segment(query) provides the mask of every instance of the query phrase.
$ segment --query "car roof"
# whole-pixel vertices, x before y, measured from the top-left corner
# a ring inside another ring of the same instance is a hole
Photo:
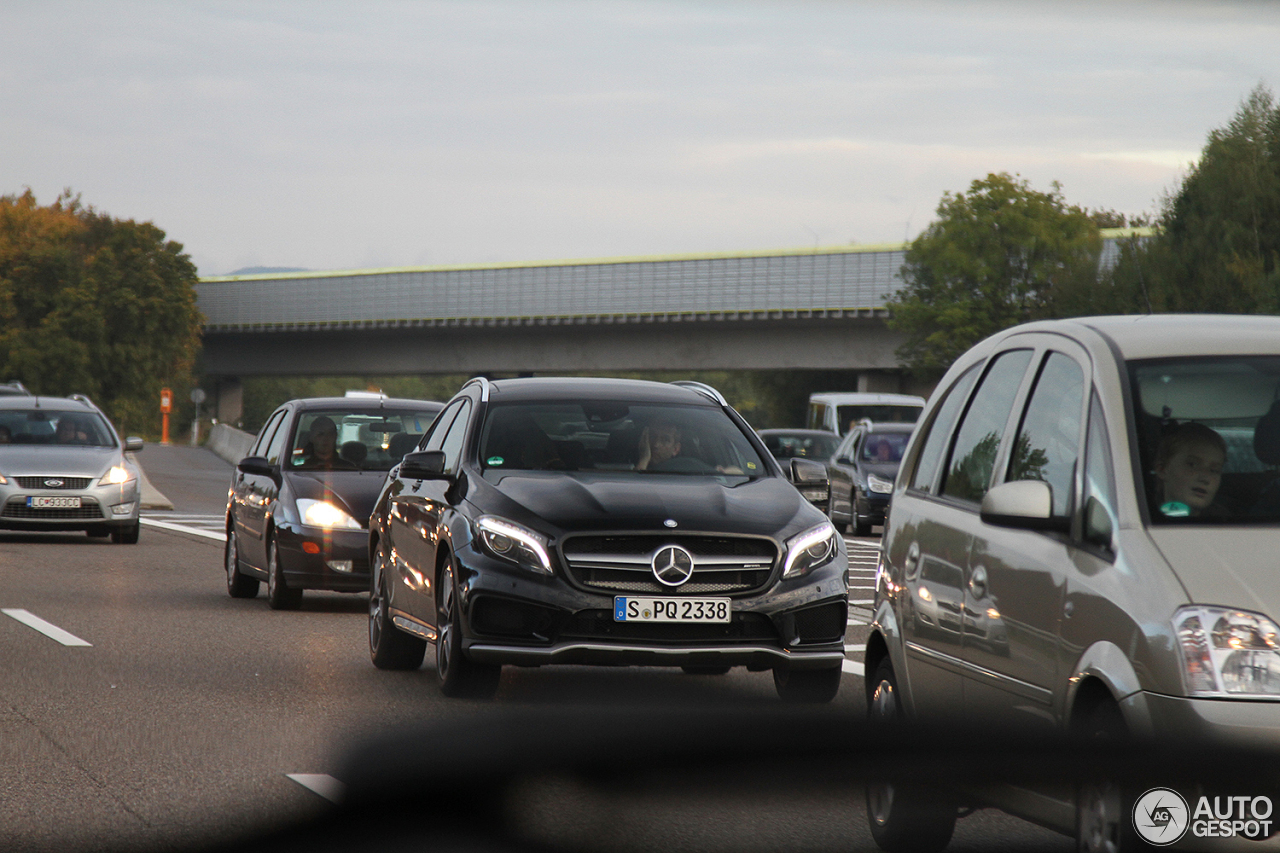
[[[804,436],[818,436],[839,439],[840,435],[828,430],[824,430],[800,428],[769,428],[756,431],[762,436],[777,435]]]
[[[60,397],[9,395],[0,396],[0,411],[24,410],[31,410],[38,409],[56,412],[69,412],[98,413],[97,408],[87,401]]]
[[[880,422],[871,424],[868,432],[872,434],[896,432],[911,433],[915,428],[915,424],[895,422]]]
[[[380,397],[357,397],[336,396],[330,397],[299,398],[291,401],[285,405],[293,405],[300,410],[324,409],[329,410],[335,409],[355,412],[362,411],[377,411],[381,409],[424,409],[437,411],[445,406],[442,402],[402,398]]]
[[[1008,334],[1035,331],[1064,333],[1081,340],[1089,330],[1102,336],[1127,360],[1187,356],[1242,355],[1273,355],[1280,351],[1280,318],[1268,316],[1211,314],[1207,315],[1173,314],[1089,317],[1031,323],[1008,330]]]
[[[860,392],[824,392],[811,394],[809,398],[811,402],[821,402],[835,405],[865,403],[878,403],[912,405],[923,405],[924,398],[918,396],[892,393]]]
[[[490,381],[490,399],[494,402],[519,402],[547,400],[580,399],[640,403],[696,405],[716,406],[715,402],[706,394],[686,386],[643,380],[596,377],[525,377]]]

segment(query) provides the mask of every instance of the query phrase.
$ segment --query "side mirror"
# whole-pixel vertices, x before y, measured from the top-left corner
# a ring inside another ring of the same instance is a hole
[[[988,491],[981,504],[980,517],[986,523],[998,526],[1021,529],[1066,531],[1070,529],[1070,517],[1056,517],[1052,515],[1052,487],[1046,482],[1035,480],[1021,480],[1001,484]]]
[[[847,456],[842,455],[842,456],[837,457],[836,462],[844,464],[853,464],[853,461]]]
[[[132,452],[134,453],[142,451],[144,446],[144,442],[142,438],[135,436],[128,436],[124,442],[124,448],[125,452]]]
[[[441,450],[429,450],[409,453],[404,456],[399,468],[399,478],[404,479],[424,480],[429,479],[449,479],[444,473],[445,465],[445,453]]]
[[[788,478],[809,502],[825,510],[829,492],[829,479],[825,465],[803,458],[795,457],[790,460],[787,468]]]
[[[258,456],[250,456],[242,459],[236,466],[238,470],[244,473],[253,475],[273,477],[276,475],[275,468],[268,462],[266,458]]]

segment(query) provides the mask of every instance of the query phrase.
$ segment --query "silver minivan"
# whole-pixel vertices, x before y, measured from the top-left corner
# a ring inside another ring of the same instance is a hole
[[[1152,735],[1206,735],[1246,742],[1280,743],[1280,407],[1280,317],[1164,316],[1079,318],[1017,326],[983,341],[954,363],[929,401],[896,479],[877,580],[872,631],[866,650],[867,693],[871,718],[979,722],[1007,730]],[[1003,808],[1084,839],[1116,839],[1133,830],[1119,792],[1101,786],[1060,795],[1023,792]],[[949,837],[956,809],[900,802],[884,787],[868,791],[872,832],[887,849],[937,847]]]

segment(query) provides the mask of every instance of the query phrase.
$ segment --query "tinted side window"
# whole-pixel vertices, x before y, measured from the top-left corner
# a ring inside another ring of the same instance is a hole
[[[1052,514],[1059,517],[1070,514],[1080,444],[1082,411],[1084,402],[1084,374],[1078,362],[1062,353],[1052,352],[1045,361],[1032,393],[1018,434],[1012,450],[1007,480],[1040,480],[1052,486]]]
[[[946,392],[946,396],[939,408],[931,426],[927,438],[918,458],[918,462],[909,487],[931,493],[936,475],[956,418],[960,409],[977,374],[977,364],[963,374]]]
[[[470,400],[464,399],[457,415],[443,439],[441,447],[445,454],[445,471],[455,470],[460,456],[468,425],[471,406]]]
[[[284,416],[283,412],[278,411],[272,415],[264,425],[248,455],[253,456],[261,456],[265,455],[266,449],[275,430]]]
[[[1084,481],[1084,517],[1083,534],[1085,541],[1108,550],[1112,549],[1113,534],[1116,526],[1114,474],[1107,433],[1100,401],[1095,393],[1091,399]]]
[[[973,397],[957,432],[941,494],[967,501],[980,502],[988,490],[996,456],[1016,396],[1032,355],[1032,350],[1013,350],[996,357]]]
[[[287,417],[282,414],[280,421],[280,426],[276,429],[264,454],[268,462],[273,465],[278,464],[289,432],[287,421]]]
[[[439,450],[452,423],[465,401],[465,397],[447,406],[435,422],[422,447],[423,450]]]

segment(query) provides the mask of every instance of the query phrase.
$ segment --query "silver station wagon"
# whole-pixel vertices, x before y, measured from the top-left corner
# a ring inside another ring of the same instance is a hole
[[[1166,316],[1080,318],[1019,326],[989,338],[956,361],[936,389],[902,461],[884,534],[873,629],[865,654],[871,718],[979,722],[1006,730],[1214,737],[1240,742],[1280,744],[1280,375],[1280,317]],[[1100,786],[1064,796],[1023,795],[1006,809],[1109,850],[1132,828],[1128,807],[1117,791]],[[950,835],[956,809],[905,802],[884,786],[869,791],[869,814],[875,838],[889,849],[940,847]]]

